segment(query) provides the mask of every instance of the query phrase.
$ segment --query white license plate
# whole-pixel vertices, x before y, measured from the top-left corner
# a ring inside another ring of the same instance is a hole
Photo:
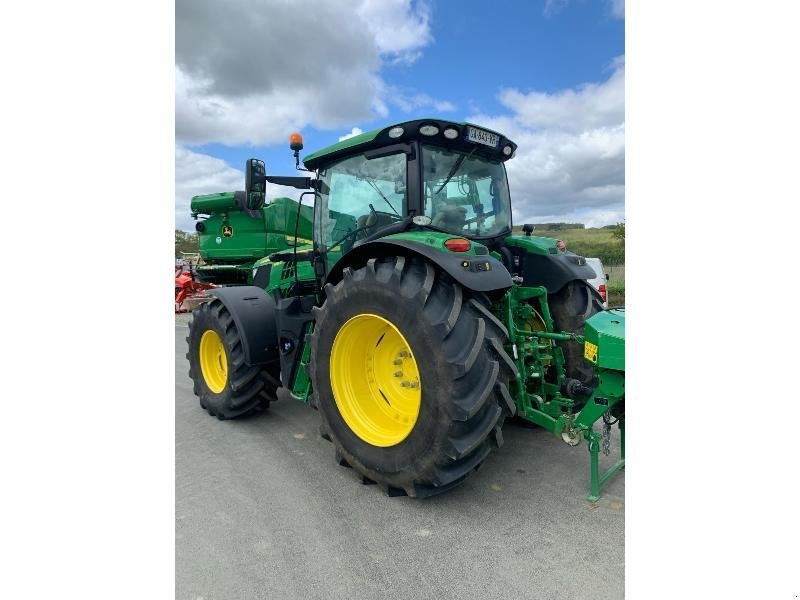
[[[499,140],[499,135],[483,130],[472,127],[467,127],[467,139],[470,141],[493,147],[497,148]]]

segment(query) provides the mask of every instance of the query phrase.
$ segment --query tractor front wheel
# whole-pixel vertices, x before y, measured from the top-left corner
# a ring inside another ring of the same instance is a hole
[[[188,347],[187,357],[190,366],[189,375],[193,382],[194,393],[199,398],[200,406],[221,420],[238,417],[255,410],[264,410],[275,397],[276,381],[274,375],[274,367],[248,366],[245,362],[241,336],[229,311],[218,298],[204,303],[192,313],[193,317],[189,324]]]
[[[339,463],[355,468],[366,480],[380,483],[389,492],[421,497],[440,493],[457,485],[480,466],[492,449],[502,444],[501,428],[506,417],[516,412],[508,390],[508,381],[515,373],[515,366],[503,347],[507,334],[501,322],[489,311],[484,297],[473,297],[447,275],[421,259],[400,256],[386,259],[372,259],[360,269],[345,268],[343,278],[337,285],[325,285],[326,302],[317,310],[310,369],[324,436],[333,442]]]

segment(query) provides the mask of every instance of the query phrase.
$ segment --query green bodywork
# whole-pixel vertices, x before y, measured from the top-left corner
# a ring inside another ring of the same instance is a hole
[[[202,222],[203,231],[199,232],[199,250],[205,264],[197,268],[198,274],[226,283],[251,284],[254,264],[257,260],[272,253],[292,247],[295,242],[295,226],[298,210],[298,202],[286,197],[276,198],[255,213],[256,217],[251,216],[238,206],[233,191],[193,197],[191,203],[192,216],[207,215]],[[300,210],[300,219],[297,232],[298,244],[310,244],[312,235],[313,207],[303,205]]]
[[[304,157],[304,163],[306,166],[335,153],[341,151],[356,147],[373,141],[383,129],[377,129],[354,136],[348,138],[335,144],[331,145]]]
[[[557,240],[552,238],[531,236],[509,236],[504,239],[506,245],[519,248],[528,253],[539,254],[543,255],[552,254],[552,249],[557,249]]]

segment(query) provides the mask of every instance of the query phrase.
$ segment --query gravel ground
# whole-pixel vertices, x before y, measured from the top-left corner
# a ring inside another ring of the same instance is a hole
[[[505,445],[489,457],[479,472],[448,494],[424,500],[386,497],[376,486],[361,485],[354,471],[335,465],[332,445],[318,436],[318,413],[300,402],[277,402],[264,414],[238,421],[217,421],[202,410],[193,395],[185,356],[188,315],[176,316],[176,598],[183,600],[286,599],[472,598],[617,599],[624,597],[624,473],[617,475],[594,506],[587,502],[588,458],[586,443],[573,449],[545,431],[508,423],[504,429]],[[601,464],[610,465],[614,454]]]

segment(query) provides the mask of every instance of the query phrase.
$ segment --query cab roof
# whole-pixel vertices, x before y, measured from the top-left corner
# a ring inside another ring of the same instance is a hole
[[[500,133],[479,125],[466,122],[456,122],[433,118],[424,118],[392,124],[348,138],[304,157],[303,162],[307,169],[314,170],[337,159],[369,150],[397,144],[406,144],[411,141],[416,140],[429,144],[449,147],[454,149],[470,151],[491,159],[503,161],[513,157],[517,145]],[[467,140],[467,127],[470,127],[498,135],[499,140],[496,148]],[[431,136],[422,135],[419,130],[423,125],[435,125],[438,129],[438,133]],[[458,136],[452,140],[444,137],[443,133],[446,128],[455,128],[458,132]],[[399,137],[389,137],[389,131],[400,126],[404,131]],[[512,149],[510,155],[504,155],[502,149],[509,144]]]

